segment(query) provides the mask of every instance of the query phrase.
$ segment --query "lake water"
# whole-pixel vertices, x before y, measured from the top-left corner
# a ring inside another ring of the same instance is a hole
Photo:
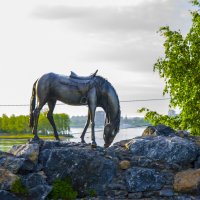
[[[122,140],[131,139],[137,136],[141,136],[143,131],[145,128],[146,127],[142,127],[138,128],[134,128],[122,129],[120,131],[115,138],[113,143],[117,142]],[[14,145],[25,144],[27,141],[27,139],[0,139],[0,151],[7,151]],[[82,141],[80,140],[81,130],[82,132],[83,128],[72,128],[71,131],[72,135],[73,133],[74,138],[66,139],[68,141],[74,142],[78,142]],[[103,146],[104,145],[103,134],[103,130],[97,128],[95,133],[97,145],[99,146]],[[88,143],[92,142],[91,141],[91,133],[89,132],[87,132],[85,136],[85,141]]]

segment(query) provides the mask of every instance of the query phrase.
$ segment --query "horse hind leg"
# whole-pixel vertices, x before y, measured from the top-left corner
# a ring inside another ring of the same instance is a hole
[[[42,108],[45,104],[46,103],[39,103],[36,108],[35,108],[33,113],[34,117],[34,124],[32,132],[34,136],[33,140],[34,139],[35,140],[39,140],[39,137],[37,131],[38,123],[40,112]]]
[[[55,138],[57,139],[55,140],[60,140],[58,134],[57,130],[53,117],[53,111],[55,107],[56,101],[48,101],[48,104],[49,110],[47,114],[47,117],[53,129]]]
[[[85,138],[85,134],[90,123],[90,113],[88,109],[88,115],[87,122],[86,123],[83,131],[80,138],[81,138],[81,142],[84,143],[85,143],[84,136]]]

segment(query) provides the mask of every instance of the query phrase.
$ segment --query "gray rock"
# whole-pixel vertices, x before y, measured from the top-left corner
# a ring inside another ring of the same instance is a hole
[[[181,137],[189,137],[190,135],[190,133],[186,131],[182,130],[178,130],[177,133],[178,136]]]
[[[4,190],[0,190],[0,200],[19,200],[19,198],[18,198],[13,194],[9,192]]]
[[[9,156],[4,156],[0,157],[0,166],[1,166],[16,174],[17,173],[25,174],[29,172],[32,172],[33,171],[35,167],[34,163],[29,160],[28,160],[24,158],[17,157],[8,155]]]
[[[4,168],[0,167],[0,189],[3,190],[10,190],[13,184],[19,177],[8,170]]]
[[[28,190],[32,188],[37,186],[38,185],[46,185],[47,183],[45,179],[41,174],[37,173],[33,173],[26,175],[22,177],[22,182],[24,185]]]
[[[188,165],[190,163],[196,160],[198,153],[198,146],[194,143],[186,139],[178,137],[168,137],[158,136],[156,137],[149,137],[133,139],[129,144],[129,149],[133,155],[134,156],[144,156],[148,159],[162,163],[170,165],[172,167],[177,168],[180,166]]]
[[[46,199],[46,198],[51,191],[52,189],[52,187],[48,185],[39,185],[35,187],[30,189],[29,192],[30,198],[36,200],[42,200]]]
[[[174,137],[176,135],[175,131],[171,128],[162,124],[160,124],[156,126],[148,126],[144,131],[142,135],[143,136],[161,136]]]
[[[128,199],[141,199],[142,197],[142,192],[137,192],[135,193],[129,193],[128,195]]]
[[[53,186],[49,186],[46,181],[44,175],[43,175],[39,173],[32,173],[22,177],[22,182],[27,189],[28,189],[30,198],[34,199],[35,200],[41,200],[46,198],[51,191],[52,187]]]
[[[36,164],[37,164],[39,152],[40,143],[27,143],[27,144],[15,146],[12,147],[9,152],[10,153],[18,157],[22,157],[27,159],[31,161]]]
[[[77,145],[75,146],[71,145],[71,146],[66,143],[66,147],[61,143],[62,147],[58,147],[60,145],[56,142],[57,147],[55,149],[50,149],[53,145],[54,141],[48,143],[48,145],[44,144],[43,149],[39,157],[39,162],[43,164],[45,174],[46,174],[50,183],[51,183],[57,178],[63,179],[66,177],[70,177],[72,181],[74,187],[81,195],[86,193],[89,187],[90,188],[94,189],[98,195],[102,193],[105,186],[111,182],[116,172],[117,167],[115,163],[111,159],[104,157],[102,153],[104,149],[100,147],[96,150],[87,145],[85,147]]]
[[[164,188],[160,190],[159,195],[165,197],[170,197],[174,196],[174,192],[172,188],[170,187],[164,187]]]
[[[194,165],[194,167],[197,168],[195,169],[200,168],[200,155],[195,162]]]
[[[155,169],[150,169],[144,168],[135,167],[128,169],[125,176],[127,187],[129,192],[137,192],[152,191],[161,189],[164,186],[165,182],[164,176],[160,173],[155,171]]]

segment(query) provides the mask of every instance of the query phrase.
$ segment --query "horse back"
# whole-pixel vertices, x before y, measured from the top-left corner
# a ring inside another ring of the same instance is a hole
[[[37,87],[37,94],[39,99],[47,99],[51,98],[57,100],[59,100],[65,103],[72,105],[80,105],[81,99],[83,98],[87,98],[87,94],[90,89],[91,89],[92,85],[92,83],[88,81],[73,80],[67,76],[60,75],[53,73],[47,73],[49,74],[45,74],[38,80]]]

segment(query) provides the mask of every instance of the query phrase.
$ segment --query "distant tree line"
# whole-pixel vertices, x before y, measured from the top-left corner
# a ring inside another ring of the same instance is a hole
[[[125,124],[130,126],[133,127],[141,126],[149,124],[148,122],[143,119],[145,118],[139,117],[121,117],[120,124],[123,125]],[[71,122],[71,127],[83,127],[85,125],[87,118],[87,116],[72,116],[70,120]],[[100,118],[98,122],[95,118],[95,123],[97,127],[102,126],[104,126],[104,122],[105,118],[104,120]]]
[[[144,118],[140,117],[121,117],[121,122],[120,120],[121,125],[125,124],[129,125],[133,127],[141,126],[145,125],[144,126],[150,123],[147,122],[149,121],[145,121]]]
[[[22,115],[18,116],[12,115],[9,117],[5,114],[3,114],[1,118],[0,116],[0,132],[3,133],[30,133],[31,131],[31,129],[29,127],[29,116],[27,115]],[[70,119],[68,115],[63,113],[61,114],[54,114],[54,120],[56,124],[57,130],[62,134],[63,134],[67,133],[65,132],[70,130]],[[46,134],[54,132],[47,118],[46,117],[46,111],[45,111],[40,114],[40,115],[38,127],[38,132],[42,133],[40,134]]]

